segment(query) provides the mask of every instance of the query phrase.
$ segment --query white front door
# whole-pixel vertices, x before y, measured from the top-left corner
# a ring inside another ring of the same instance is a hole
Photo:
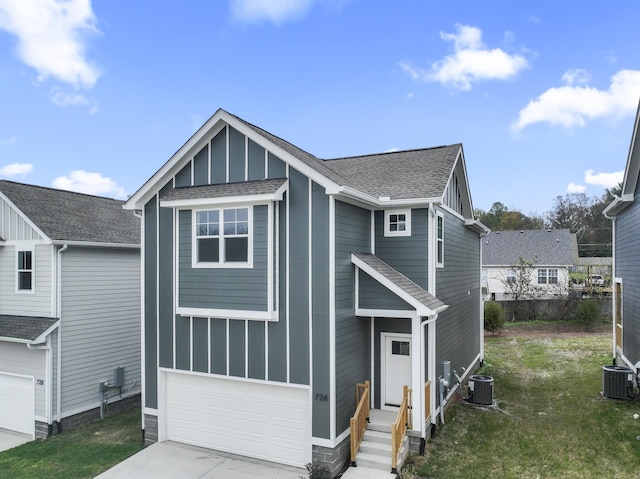
[[[398,334],[383,334],[382,339],[381,369],[382,373],[381,389],[382,408],[392,408],[400,406],[403,396],[403,386],[406,385],[411,388],[411,336]]]

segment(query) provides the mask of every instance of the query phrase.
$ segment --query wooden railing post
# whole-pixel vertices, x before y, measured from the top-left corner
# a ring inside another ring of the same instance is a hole
[[[356,384],[356,402],[357,406],[354,415],[350,420],[350,435],[351,457],[351,465],[356,467],[356,456],[361,443],[369,421],[370,411],[370,384],[368,380],[363,384]]]

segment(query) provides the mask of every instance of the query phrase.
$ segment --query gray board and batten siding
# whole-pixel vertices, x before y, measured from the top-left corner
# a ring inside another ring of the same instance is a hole
[[[145,407],[158,408],[157,383],[157,368],[162,367],[243,378],[309,385],[313,373],[314,399],[313,436],[326,438],[330,437],[329,384],[330,345],[329,332],[329,198],[322,187],[231,127],[225,127],[183,166],[158,194],[145,205],[145,347],[146,375]],[[288,178],[288,188],[282,200],[275,203],[274,224],[268,225],[267,205],[253,206],[254,265],[252,269],[213,268],[191,269],[192,216],[188,208],[174,213],[173,208],[159,207],[159,200],[174,188],[270,179]],[[267,309],[267,228],[273,228],[274,246],[274,304],[278,305],[278,321],[252,320],[173,315],[176,306],[263,311]],[[172,262],[175,254],[179,257],[178,267],[179,289],[174,292]],[[203,286],[215,284],[217,289],[231,284],[235,287],[220,297]],[[310,337],[313,337],[313,364],[310,357]],[[174,227],[178,230],[176,249]],[[173,304],[174,293],[179,304]],[[238,290],[239,281],[244,287]]]
[[[623,346],[623,354],[632,364],[636,364],[640,359],[640,321],[637,317],[632,319],[624,316],[624,311],[640,311],[640,249],[638,245],[638,231],[640,231],[640,203],[637,199],[640,192],[640,182],[638,182],[634,196],[636,200],[621,212],[616,215],[615,226],[615,276],[622,279],[622,288],[623,336],[622,340]]]
[[[481,331],[478,320],[481,293],[480,286],[480,243],[478,235],[465,226],[463,219],[445,210],[444,215],[444,266],[436,269],[436,290],[438,298],[450,307],[440,314],[436,323],[436,375],[442,375],[443,361],[451,361],[451,370],[455,369],[462,375],[462,367],[469,368],[480,352]]]
[[[370,378],[371,347],[370,318],[355,318],[355,269],[351,261],[351,253],[355,251],[367,253],[371,252],[371,211],[340,201],[335,201],[335,334],[336,338],[335,351],[336,391],[336,434],[340,434],[349,427],[349,420],[356,409],[354,389],[356,383],[361,383]]]

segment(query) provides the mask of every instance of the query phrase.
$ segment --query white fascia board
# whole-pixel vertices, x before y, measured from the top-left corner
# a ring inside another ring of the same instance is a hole
[[[50,238],[28,217],[8,198],[4,193],[0,192],[0,198],[1,198],[10,205],[10,207],[14,209],[25,222],[38,233],[45,242],[51,242]]]
[[[58,319],[54,324],[41,334],[35,339],[30,342],[32,344],[38,344],[46,342],[46,338],[56,329],[58,328],[60,324],[60,320]]]
[[[272,194],[222,197],[190,199],[172,200],[160,200],[160,207],[186,208],[215,205],[244,204],[267,204],[274,201],[281,201],[283,197],[282,192],[277,192]]]
[[[93,247],[108,248],[131,249],[141,249],[141,244],[117,243],[95,242],[79,241],[53,240],[50,244],[63,246],[63,245],[83,247]]]
[[[377,198],[347,186],[343,186],[334,191],[327,191],[328,194],[334,194],[338,196],[350,199],[366,205],[375,207],[377,209],[393,208],[412,207],[426,207],[429,203],[438,204],[442,204],[442,197],[432,198],[419,198],[397,199],[390,199],[383,197]]]
[[[176,307],[176,314],[186,317],[202,317],[213,318],[236,319],[242,319],[271,321],[275,322],[279,320],[279,315],[277,311],[234,310],[224,309],[196,308],[186,307]]]
[[[146,202],[155,194],[159,181],[163,186],[179,169],[176,165],[182,166],[181,162],[190,151],[205,146],[204,138],[213,138],[223,127],[213,128],[220,122],[232,127],[240,132],[257,144],[292,166],[328,191],[336,191],[340,186],[297,158],[260,135],[233,116],[220,108],[146,183],[125,203],[124,208],[130,210],[141,210]]]
[[[467,219],[465,222],[465,226],[475,232],[480,234],[482,236],[487,235],[491,231],[488,227],[478,220]]]
[[[399,297],[415,308],[416,314],[419,316],[431,316],[437,312],[423,304],[387,278],[359,259],[356,255],[352,254],[351,257],[351,262]]]
[[[405,319],[409,319],[413,318],[416,314],[415,310],[386,310],[380,309],[360,308],[356,308],[356,316],[367,317],[372,317]]]
[[[27,339],[8,337],[0,337],[0,342],[6,342],[17,343],[28,344],[32,343],[32,341]]]
[[[603,210],[603,214],[605,217],[614,216],[618,214],[628,207],[634,200],[634,194],[625,194],[621,197],[617,197]]]
[[[188,153],[197,146],[204,145],[203,138],[211,136],[213,138],[222,128],[213,129],[221,119],[223,110],[219,109],[216,113],[209,118],[189,139],[177,152],[173,154],[167,162],[149,179],[144,184],[140,189],[131,196],[122,207],[127,210],[142,210],[149,199],[156,194],[156,185],[160,182],[162,187],[167,183],[169,179],[175,175],[183,165],[179,163]]]

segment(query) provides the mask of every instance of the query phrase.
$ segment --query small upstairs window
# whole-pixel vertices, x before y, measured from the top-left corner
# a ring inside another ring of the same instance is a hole
[[[20,292],[33,292],[33,250],[21,250],[17,252],[17,268],[16,289]]]
[[[406,210],[389,210],[385,211],[384,236],[411,236],[411,209]]]

